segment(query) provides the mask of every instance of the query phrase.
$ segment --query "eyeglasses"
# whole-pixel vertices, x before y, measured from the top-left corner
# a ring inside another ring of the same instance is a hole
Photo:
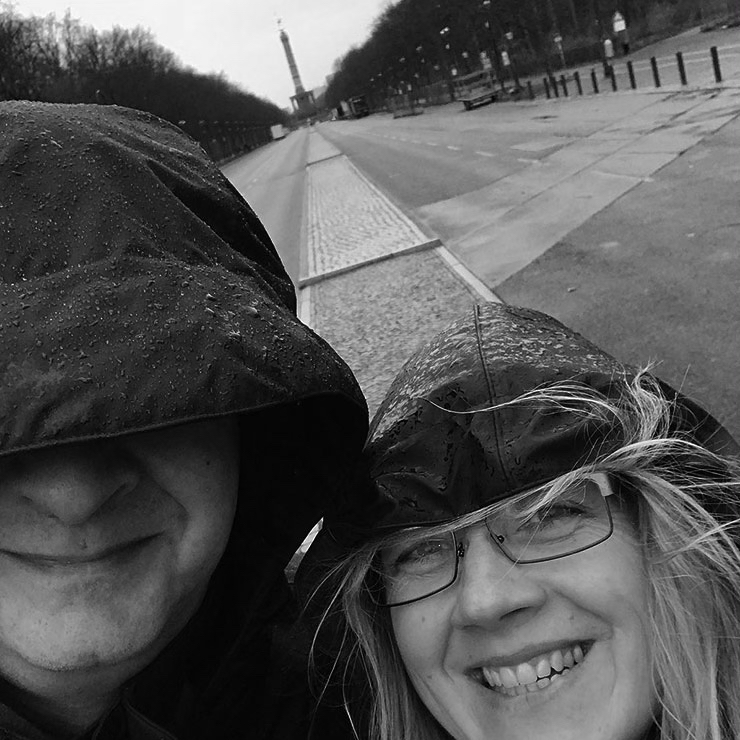
[[[608,498],[613,492],[606,474],[594,474],[571,482],[561,479],[517,497],[496,510],[483,520],[492,540],[504,555],[515,564],[537,563],[561,558],[592,548],[608,539],[614,530]],[[400,532],[398,541],[380,551],[380,560],[384,594],[377,602],[387,607],[401,606],[429,597],[451,586],[457,580],[460,560],[465,556],[465,545],[454,531],[430,535],[426,527],[415,527]]]

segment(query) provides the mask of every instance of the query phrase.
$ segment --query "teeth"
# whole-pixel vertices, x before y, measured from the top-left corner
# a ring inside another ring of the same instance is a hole
[[[526,662],[517,666],[516,671],[517,680],[520,685],[527,685],[536,683],[538,677],[535,668]]]
[[[504,667],[499,670],[499,674],[501,678],[502,684],[505,688],[512,688],[518,685],[518,681],[516,673],[512,669],[507,667]]]
[[[493,669],[485,666],[482,670],[485,678],[489,685],[496,687],[499,687],[503,685],[502,680],[498,672]]]
[[[558,680],[576,665],[584,660],[584,650],[579,644],[565,650],[557,650],[547,655],[539,656],[534,665],[530,662],[520,664],[516,666],[495,668],[486,666],[482,668],[483,677],[486,684],[500,693],[510,696],[514,696],[536,691],[549,686],[552,681]]]

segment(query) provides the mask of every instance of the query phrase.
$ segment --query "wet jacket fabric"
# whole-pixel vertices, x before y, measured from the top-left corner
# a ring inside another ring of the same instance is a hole
[[[445,522],[548,481],[616,450],[623,442],[615,425],[579,414],[572,408],[512,402],[531,390],[565,382],[576,383],[606,398],[617,399],[634,371],[553,318],[537,311],[498,304],[485,304],[470,310],[411,357],[393,382],[371,425],[366,453],[373,478],[384,502],[370,533],[383,529]],[[730,435],[709,413],[665,383],[656,379],[666,397],[674,401],[672,434],[686,436],[716,452],[738,455],[740,449]],[[332,527],[337,538],[363,538],[361,522],[342,522]]]
[[[392,507],[379,526],[394,527],[446,521],[551,480],[616,450],[624,441],[615,425],[580,415],[574,408],[517,402],[507,405],[529,391],[563,382],[578,383],[607,398],[618,399],[626,382],[635,372],[553,318],[532,310],[490,303],[471,310],[410,359],[393,384],[372,422],[367,452],[376,484]],[[738,454],[737,444],[710,414],[666,384],[658,381],[665,396],[675,401],[671,432],[688,436],[715,451]],[[496,411],[480,411],[497,405]]]
[[[102,739],[155,738],[303,737],[298,728],[310,701],[298,691],[290,698],[280,678],[284,656],[274,654],[281,630],[287,630],[295,612],[282,570],[306,534],[324,512],[352,508],[353,487],[347,483],[368,428],[365,401],[349,369],[329,346],[297,320],[294,291],[268,235],[250,208],[198,145],[175,127],[145,113],[117,107],[0,102],[0,456],[74,442],[96,440],[231,414],[239,414],[243,456],[237,512],[231,539],[201,609],[163,654],[127,687],[122,703],[89,736]],[[31,740],[46,737],[6,705],[0,711],[0,735]]]

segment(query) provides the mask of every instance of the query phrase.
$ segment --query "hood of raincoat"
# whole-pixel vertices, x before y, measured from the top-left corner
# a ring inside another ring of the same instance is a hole
[[[237,514],[231,539],[204,609],[187,629],[192,645],[208,633],[213,639],[195,655],[182,653],[182,639],[167,664],[187,662],[183,672],[210,686],[211,708],[250,693],[242,679],[248,673],[256,705],[264,694],[269,643],[258,636],[285,604],[284,566],[323,511],[351,508],[362,487],[347,485],[367,432],[367,406],[351,371],[331,348],[296,318],[294,289],[269,238],[254,213],[199,146],[177,128],[146,113],[113,106],[0,103],[0,456],[63,444],[104,439],[208,418],[238,414],[242,431],[242,466]],[[166,704],[161,665],[152,670],[157,693],[155,714]],[[231,653],[231,668],[224,669],[222,658]],[[180,690],[172,692],[172,702],[182,701]]]
[[[171,125],[148,114],[120,107],[4,102],[0,110],[0,455],[158,428],[184,422],[317,400],[306,415],[296,411],[284,429],[286,438],[300,438],[333,456],[336,437],[343,436],[342,447],[357,447],[366,430],[365,401],[349,369],[330,347],[295,318],[295,293],[269,237],[251,209],[195,142]]]
[[[504,405],[529,391],[565,381],[578,382],[609,398],[618,398],[625,381],[635,372],[553,318],[536,311],[497,304],[480,305],[447,328],[411,358],[394,381],[372,422],[367,451],[372,476],[388,507],[375,529],[444,522],[551,480],[617,449],[623,441],[613,425],[587,418],[570,408],[522,403]],[[738,446],[715,419],[693,402],[658,380],[664,394],[674,402],[673,430],[716,452],[738,455]],[[480,410],[498,406],[495,411]]]

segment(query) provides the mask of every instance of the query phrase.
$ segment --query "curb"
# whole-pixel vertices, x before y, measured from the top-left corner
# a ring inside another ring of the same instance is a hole
[[[345,266],[319,274],[299,279],[298,286],[300,288],[311,286],[329,279],[355,271],[363,267],[392,259],[396,257],[426,250],[432,248],[437,248],[442,246],[440,239],[432,239],[432,240],[406,248],[387,254],[377,256],[355,264]]]

